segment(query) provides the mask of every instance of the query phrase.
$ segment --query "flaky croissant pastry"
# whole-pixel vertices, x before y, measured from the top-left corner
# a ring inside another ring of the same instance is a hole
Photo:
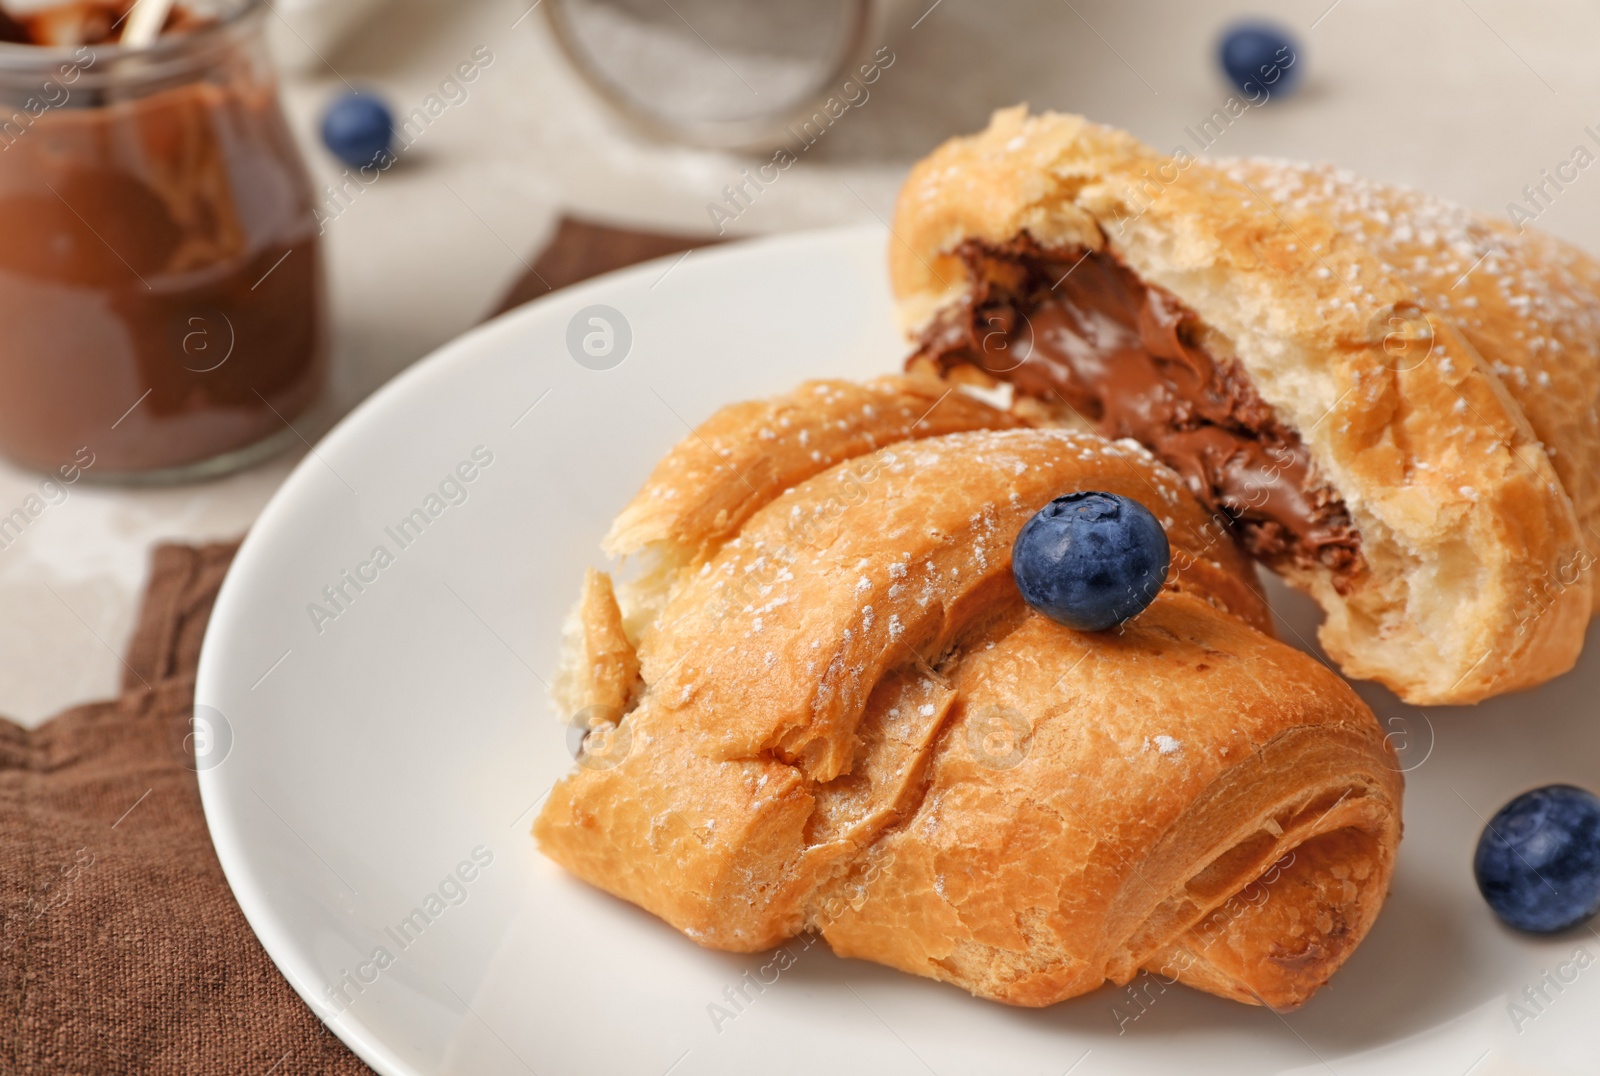
[[[1590,568],[1600,548],[1600,263],[1567,245],[1411,191],[1377,185],[1331,169],[1263,161],[1210,162],[1156,153],[1126,134],[1068,115],[1029,116],[1019,108],[998,112],[986,132],[948,142],[915,168],[900,194],[891,246],[892,281],[917,358],[961,377],[1007,379],[1024,396],[1114,437],[1133,436],[1180,473],[1201,502],[1237,520],[1248,549],[1323,606],[1322,644],[1348,675],[1381,681],[1412,703],[1464,703],[1539,683],[1573,666],[1600,584]]]
[[[1386,895],[1400,833],[1401,776],[1374,717],[1347,685],[1318,661],[1274,640],[1248,557],[1171,472],[1138,445],[1065,429],[1032,428],[936,379],[889,378],[867,384],[812,382],[781,398],[725,409],[671,451],[609,533],[608,551],[646,558],[653,570],[614,592],[607,576],[591,572],[571,630],[558,701],[591,728],[578,768],[554,787],[533,829],[544,852],[578,876],[661,917],[706,947],[759,951],[807,929],[819,932],[839,954],[873,960],[1010,1003],[1040,1007],[1149,970],[1242,1002],[1294,1008],[1328,979],[1368,931]],[[1056,495],[1089,488],[1138,499],[1164,524],[1174,554],[1169,578],[1149,609],[1112,632],[1078,633],[1028,609],[1012,580],[1012,545],[1023,523]]]

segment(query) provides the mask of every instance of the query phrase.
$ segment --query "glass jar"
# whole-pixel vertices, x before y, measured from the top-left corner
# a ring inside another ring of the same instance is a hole
[[[264,2],[243,0],[219,18],[137,50],[111,45],[58,48],[0,42],[0,454],[46,472],[91,458],[85,477],[138,482],[175,481],[209,476],[247,465],[299,438],[289,424],[315,401],[326,379],[328,340],[326,291],[311,183],[283,117],[263,38]]]

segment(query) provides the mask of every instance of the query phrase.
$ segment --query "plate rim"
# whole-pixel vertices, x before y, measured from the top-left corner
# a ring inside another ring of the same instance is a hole
[[[278,486],[249,527],[222,582],[202,639],[192,705],[213,705],[219,695],[208,688],[218,677],[219,653],[226,648],[230,607],[241,601],[251,565],[273,531],[290,512],[309,476],[322,467],[321,451],[334,450],[363,435],[397,401],[469,361],[495,338],[516,333],[517,327],[553,305],[575,303],[607,294],[621,284],[650,276],[686,254],[679,252],[612,270],[534,298],[469,329],[443,343],[390,378],[339,418],[315,443]],[[326,1027],[370,1067],[386,1076],[429,1076],[400,1057],[362,1022],[349,1027],[279,955],[294,939],[258,889],[236,883],[254,871],[247,863],[246,842],[238,833],[226,802],[228,788],[221,765],[197,770],[196,775],[207,835],[235,902],[276,970]],[[807,247],[841,247],[874,239],[885,252],[892,233],[885,225],[859,223],[741,238],[690,249],[705,254],[701,261],[736,261],[754,257],[781,257]]]

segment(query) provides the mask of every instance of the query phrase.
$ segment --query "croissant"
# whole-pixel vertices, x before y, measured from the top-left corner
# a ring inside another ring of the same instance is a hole
[[[1600,263],[1567,245],[1411,191],[1367,182],[1335,169],[1257,160],[1201,162],[1180,148],[1169,157],[1075,115],[1028,115],[1022,107],[997,112],[984,133],[948,142],[915,167],[899,195],[889,261],[900,314],[916,348],[912,361],[966,380],[1009,382],[1020,397],[1114,437],[1135,437],[1180,474],[1201,502],[1234,520],[1249,551],[1323,606],[1322,645],[1349,676],[1380,681],[1412,703],[1466,703],[1545,681],[1574,665],[1600,584],[1589,570],[1600,547],[1600,419]]]
[[[1148,970],[1239,1002],[1293,1009],[1324,983],[1368,931],[1386,895],[1400,833],[1401,775],[1374,717],[1343,680],[1314,658],[1277,642],[1247,554],[1172,472],[1138,444],[1062,428],[1038,428],[935,379],[810,382],[784,397],[722,410],[668,454],[608,534],[608,551],[645,561],[644,575],[617,585],[591,571],[571,625],[557,697],[589,729],[577,768],[554,787],[533,828],[543,852],[580,878],[652,912],[706,947],[750,953],[814,930],[841,955],[873,960],[1011,1004],[1041,1007]],[[1112,632],[1078,633],[1024,605],[1012,578],[1011,547],[1023,523],[1055,496],[1085,488],[1138,499],[1164,524],[1173,552],[1168,580],[1145,612]]]

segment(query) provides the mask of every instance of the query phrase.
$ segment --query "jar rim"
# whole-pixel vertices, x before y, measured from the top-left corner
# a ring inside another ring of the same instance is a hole
[[[235,10],[216,20],[184,33],[159,37],[149,46],[134,48],[117,43],[72,46],[19,44],[14,42],[0,42],[0,75],[43,71],[78,60],[84,48],[89,50],[94,65],[104,61],[115,66],[135,59],[156,64],[179,60],[192,53],[203,52],[233,34],[238,26],[267,6],[267,0],[243,0]]]

